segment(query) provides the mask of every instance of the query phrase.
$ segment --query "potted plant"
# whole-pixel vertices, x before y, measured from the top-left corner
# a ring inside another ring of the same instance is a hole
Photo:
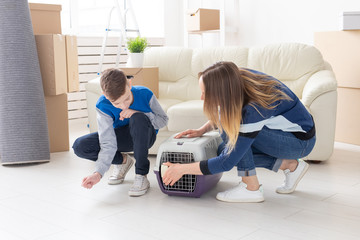
[[[129,40],[127,42],[127,47],[129,51],[130,52],[129,57],[127,64],[128,67],[142,67],[143,65],[144,53],[143,53],[148,44],[146,39],[147,38],[138,36],[139,37],[127,39]]]

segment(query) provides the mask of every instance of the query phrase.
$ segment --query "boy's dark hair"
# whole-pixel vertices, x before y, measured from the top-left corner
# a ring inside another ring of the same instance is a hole
[[[128,83],[127,78],[123,71],[113,68],[111,68],[104,71],[103,72],[100,80],[100,84],[102,89],[104,93],[110,100],[115,101],[125,93],[125,90]]]

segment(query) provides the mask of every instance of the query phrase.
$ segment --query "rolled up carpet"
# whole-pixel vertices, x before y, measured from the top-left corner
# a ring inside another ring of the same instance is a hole
[[[38,162],[50,161],[49,141],[43,90],[41,75],[35,42],[31,21],[29,8],[27,0],[0,0],[0,20],[1,24],[0,31],[0,147],[1,161],[3,165]]]

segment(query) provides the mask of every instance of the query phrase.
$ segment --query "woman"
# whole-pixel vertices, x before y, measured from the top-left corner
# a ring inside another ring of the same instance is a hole
[[[262,186],[258,182],[255,167],[262,167],[277,172],[279,168],[284,171],[286,178],[283,185],[275,190],[279,193],[290,193],[294,191],[298,183],[306,172],[308,168],[308,163],[297,159],[309,155],[315,143],[315,127],[312,117],[293,92],[278,80],[262,73],[248,69],[239,69],[233,62],[218,62],[199,74],[199,85],[202,94],[201,98],[204,102],[204,112],[210,120],[199,129],[187,130],[178,134],[175,138],[188,137],[198,137],[215,128],[219,128],[224,141],[219,148],[219,156],[206,160],[189,164],[180,164],[164,163],[168,168],[163,177],[164,184],[172,185],[185,174],[205,175],[228,171],[237,166],[238,174],[243,179],[237,186],[226,191],[218,193],[216,199],[228,202],[260,202],[264,201]]]

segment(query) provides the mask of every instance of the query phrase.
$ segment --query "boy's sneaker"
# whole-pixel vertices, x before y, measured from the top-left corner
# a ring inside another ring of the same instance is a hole
[[[262,202],[264,201],[263,190],[262,185],[260,185],[259,189],[255,191],[251,191],[245,188],[248,186],[244,182],[240,182],[239,185],[223,192],[219,192],[216,197],[218,200],[226,202],[251,203],[249,202]]]
[[[108,180],[108,184],[111,185],[121,184],[124,180],[125,177],[127,173],[130,169],[134,163],[134,160],[127,154],[122,155],[125,157],[126,157],[126,163],[122,164],[114,165],[112,174],[109,178]]]
[[[297,168],[292,172],[291,173],[289,169],[284,170],[285,178],[285,180],[282,186],[278,187],[276,190],[277,193],[286,194],[294,192],[297,185],[307,171],[309,167],[309,164],[302,160],[299,160]]]
[[[131,196],[141,196],[145,194],[150,187],[150,184],[147,178],[147,176],[136,174],[134,182],[128,193],[130,197]]]

